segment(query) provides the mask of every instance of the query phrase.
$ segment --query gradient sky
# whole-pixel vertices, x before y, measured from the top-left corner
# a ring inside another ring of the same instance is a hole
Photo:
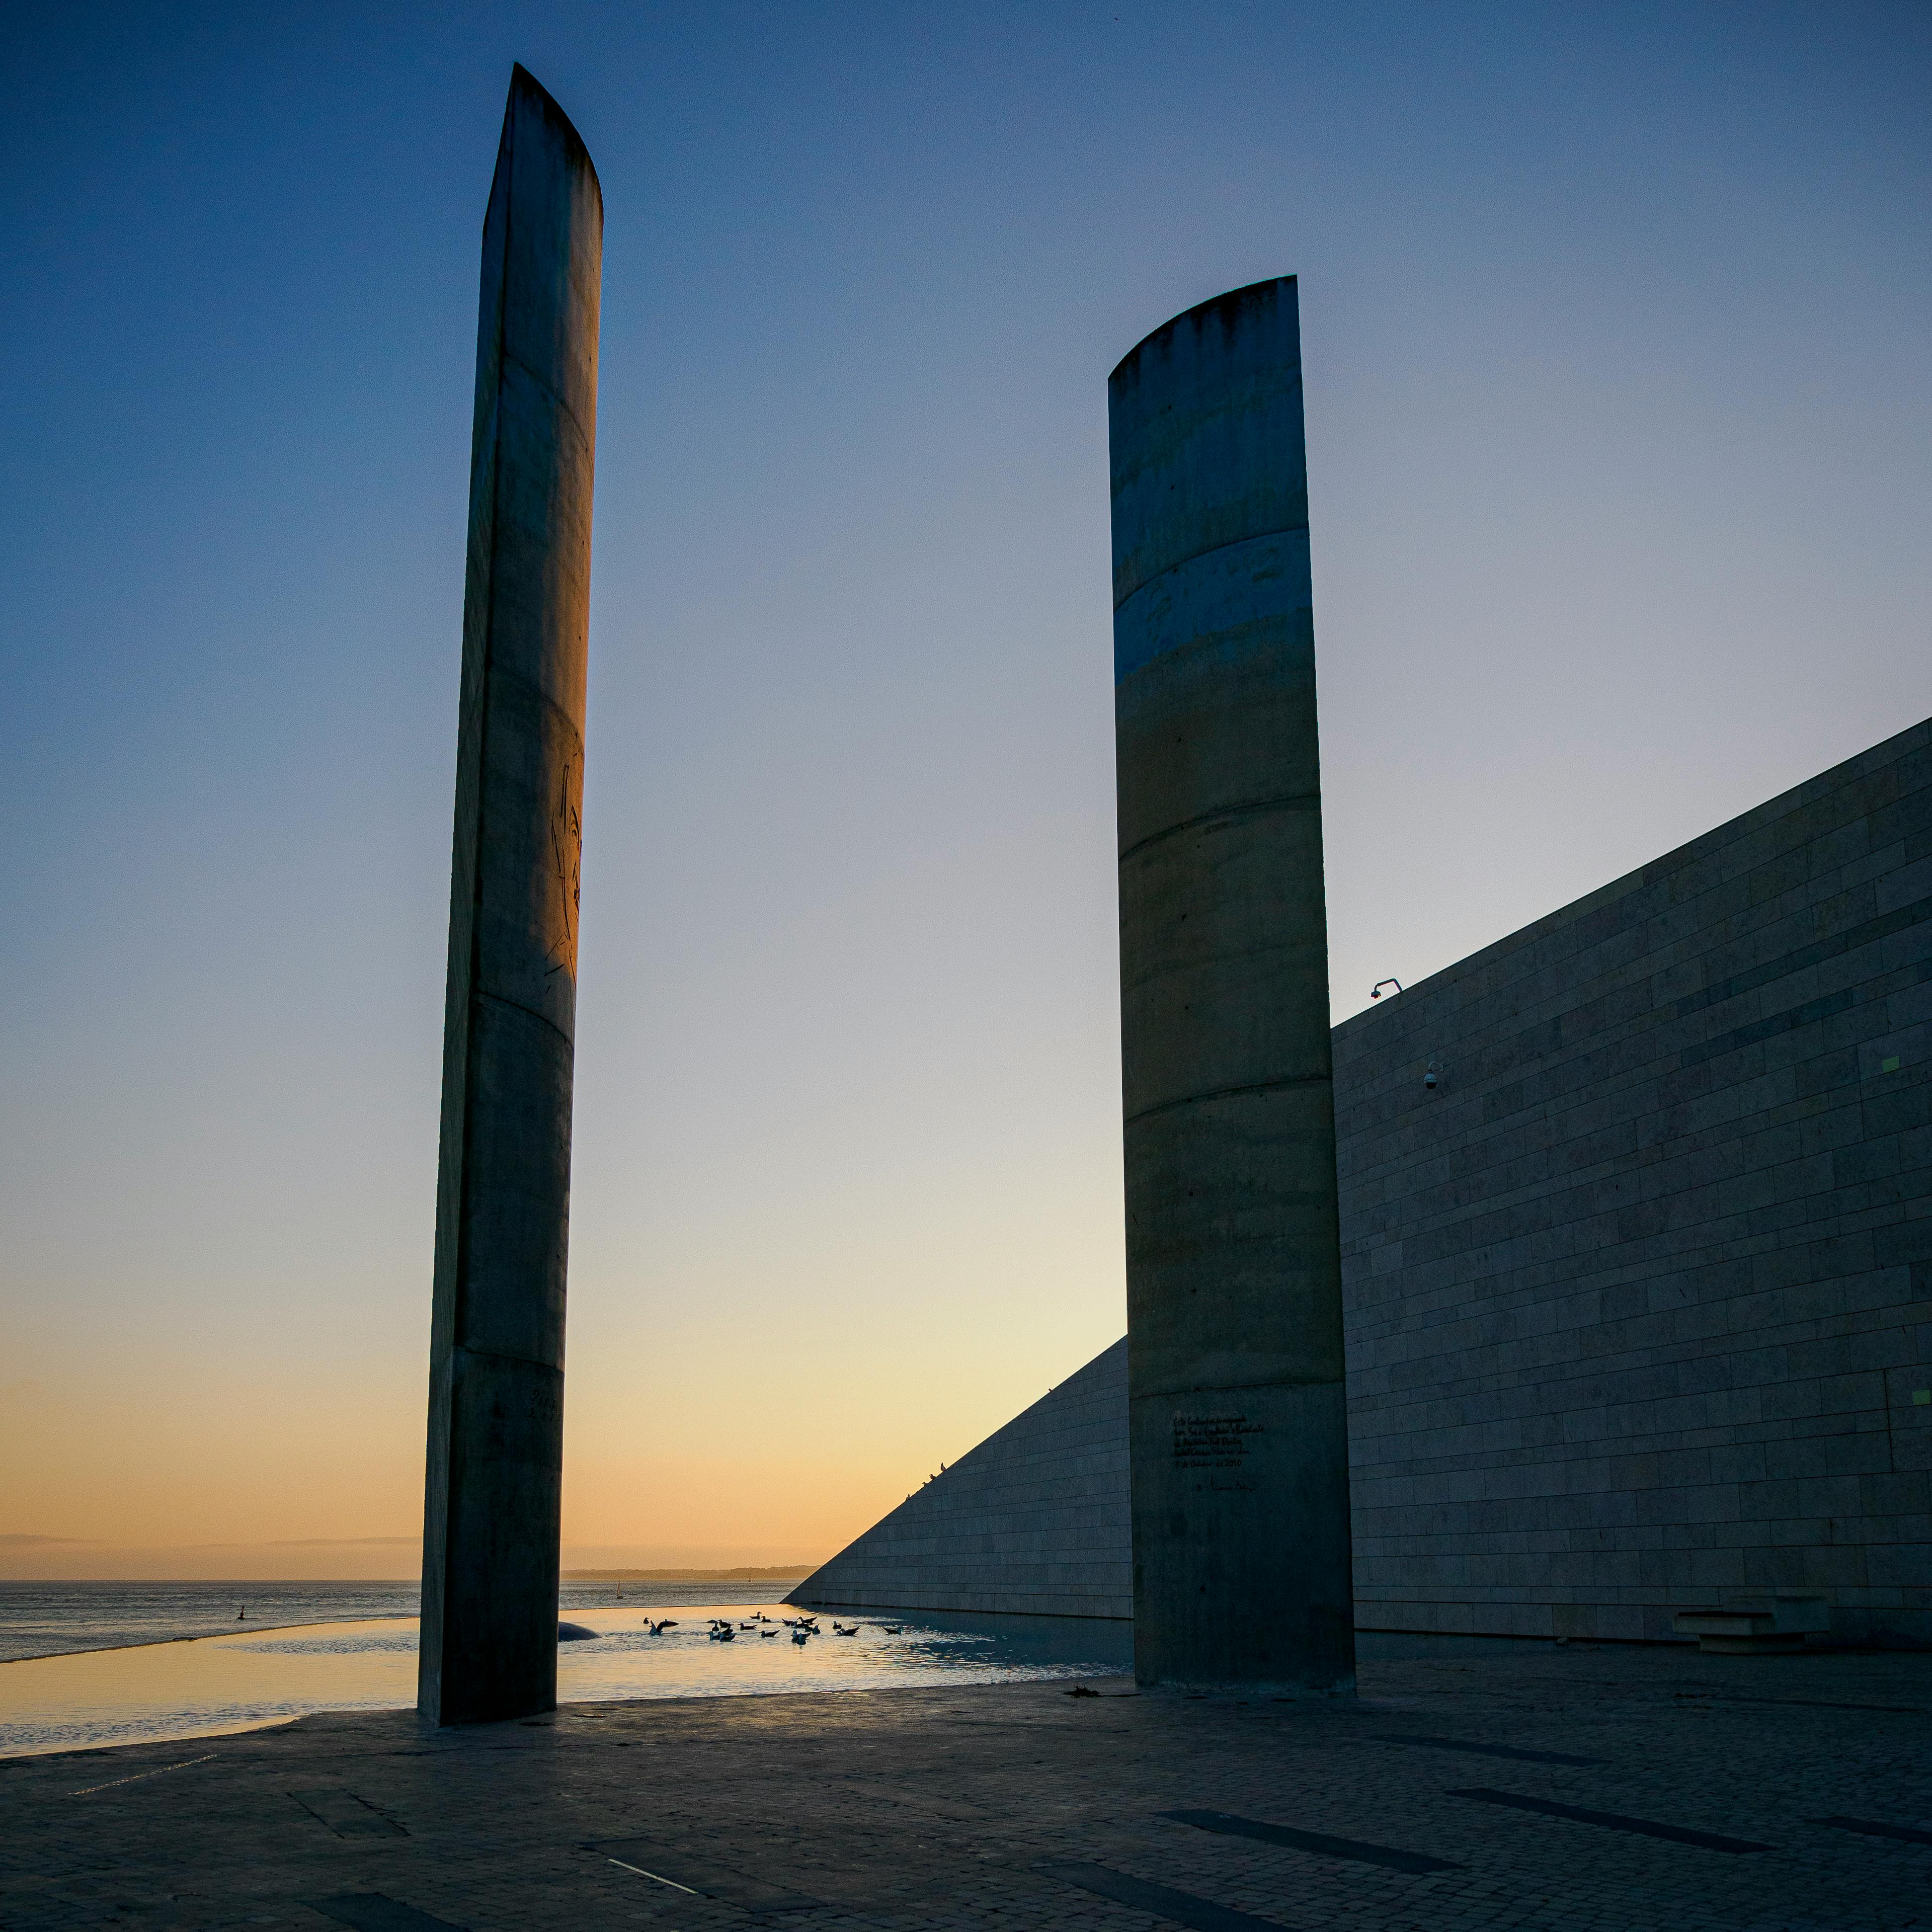
[[[1289,271],[1301,276],[1336,1017],[1387,974],[1417,980],[1930,712],[1932,14],[1914,4],[710,4],[42,8],[15,20],[0,170],[4,206],[0,936],[8,1023],[0,1039],[0,1573],[372,1575],[412,1571],[420,1484],[478,241],[510,64],[521,58],[575,119],[601,171],[607,215],[579,1021],[566,1509],[570,1561],[784,1561],[826,1554],[1122,1332],[1105,376],[1142,334],[1220,290]]]

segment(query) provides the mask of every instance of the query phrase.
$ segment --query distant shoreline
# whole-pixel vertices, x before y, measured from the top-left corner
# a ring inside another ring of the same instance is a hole
[[[320,1618],[290,1624],[272,1624],[265,1622],[254,1629],[226,1629],[140,1640],[132,1642],[104,1645],[69,1651],[32,1653],[20,1657],[0,1659],[0,1670],[10,1666],[80,1656],[101,1656],[134,1649],[160,1647],[172,1644],[208,1642],[239,1636],[280,1634],[292,1630],[331,1627],[342,1623],[419,1621],[416,1615],[398,1613],[386,1617]]]
[[[770,1583],[802,1582],[820,1566],[810,1564],[766,1567],[743,1567],[725,1569],[570,1569],[560,1572],[563,1582],[754,1582]]]
[[[306,1618],[290,1623],[249,1620],[214,1630],[182,1633],[175,1636],[140,1638],[130,1642],[88,1646],[72,1650],[32,1652],[18,1657],[0,1658],[0,1671],[13,1664],[45,1661],[57,1658],[100,1655],[181,1643],[203,1642],[243,1636],[280,1636],[294,1630],[329,1628],[340,1624],[388,1622],[419,1622],[419,1612],[393,1612],[358,1616]],[[649,1580],[679,1582],[734,1581],[772,1581],[761,1575],[751,1577],[728,1574],[721,1577],[716,1575],[653,1576]],[[718,1607],[714,1604],[695,1606],[661,1605],[648,1608]],[[632,1572],[623,1573],[628,1580],[644,1580]]]
[[[26,1577],[0,1576],[0,1588],[93,1586],[124,1588],[137,1586],[264,1587],[326,1585],[374,1587],[404,1587],[418,1582],[418,1572],[388,1576],[94,1576]],[[808,1564],[717,1569],[681,1568],[568,1569],[560,1572],[561,1582],[794,1582],[804,1581],[819,1565]]]

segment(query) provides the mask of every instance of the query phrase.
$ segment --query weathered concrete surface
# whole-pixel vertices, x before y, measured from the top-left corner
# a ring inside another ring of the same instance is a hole
[[[794,1603],[839,1607],[1126,1618],[1132,1616],[1126,1445],[1126,1346],[1118,1342],[920,1489],[791,1592]]]
[[[566,1286],[584,713],[602,208],[598,180],[582,142],[556,104],[520,67],[515,70],[484,223],[457,782],[431,1359],[419,1696],[422,1712],[443,1724],[518,1717],[552,1708],[555,1700]]]
[[[1899,1932],[1924,1926],[1932,1800],[1932,1657],[1706,1658],[1676,1652],[1544,1645],[1380,1662],[1365,1646],[1360,1700],[1245,1702],[1134,1696],[1119,1678],[1076,1700],[1052,1683],[568,1706],[548,1720],[439,1732],[399,1712],[308,1718],[280,1731],[14,1762],[4,1767],[0,1914],[10,1932],[124,1925],[418,1932],[658,1925],[669,1932],[729,1932],[767,1922],[802,1932],[986,1928],[988,1932],[1144,1932],[1166,1926],[1365,1932]],[[1232,1814],[1272,1838],[1207,1828],[1185,1814]]]
[[[1841,1640],[1932,1642],[1932,724],[1920,724],[1348,1020],[1335,1034],[1359,1618],[1364,1627],[1634,1639],[1669,1637],[1672,1612],[1783,1587],[1824,1592]]]
[[[1314,658],[1297,293],[1292,277],[1233,292],[1178,317],[1132,351],[1110,377],[1132,1478],[1137,1672],[1142,1682],[1330,1691],[1352,1682],[1348,1485]]]

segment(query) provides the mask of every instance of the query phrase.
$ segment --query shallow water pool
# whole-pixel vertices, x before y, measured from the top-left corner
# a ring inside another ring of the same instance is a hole
[[[833,1617],[819,1616],[820,1634],[799,1645],[780,1619],[797,1614],[784,1605],[756,1604],[581,1610],[566,1614],[599,1634],[559,1646],[560,1702],[830,1691],[1105,1676],[1130,1667],[1130,1626],[1082,1618],[863,1616],[854,1636],[835,1635]],[[0,1663],[0,1756],[220,1735],[321,1711],[410,1708],[415,1702],[417,1620],[394,1618],[326,1624]],[[728,1642],[708,1636],[710,1620],[729,1618],[736,1634]],[[676,1626],[652,1636],[648,1625],[668,1618]]]

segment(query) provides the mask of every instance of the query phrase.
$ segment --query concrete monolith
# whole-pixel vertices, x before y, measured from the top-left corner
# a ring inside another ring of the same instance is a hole
[[[514,73],[484,229],[458,746],[434,1284],[418,1705],[424,1716],[445,1724],[525,1716],[555,1707],[566,1288],[584,716],[602,212],[600,186],[582,141],[555,102],[520,66]]]
[[[1132,1531],[1137,1675],[1142,1683],[1324,1694],[1352,1688],[1354,1656],[1342,1319],[1316,688],[1297,284],[1289,277],[1233,291],[1176,317],[1128,354],[1110,378]]]

